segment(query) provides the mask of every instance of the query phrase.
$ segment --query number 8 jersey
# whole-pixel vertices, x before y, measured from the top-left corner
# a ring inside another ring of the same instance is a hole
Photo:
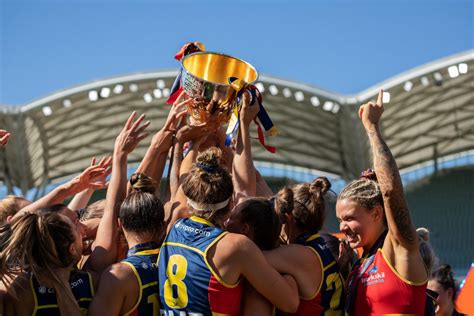
[[[162,315],[170,316],[175,315],[204,315],[239,315],[242,292],[242,286],[240,282],[235,285],[227,285],[213,270],[207,260],[207,254],[210,248],[227,233],[214,226],[206,220],[194,216],[190,218],[181,219],[176,222],[163,243],[158,261],[159,273],[160,307]]]

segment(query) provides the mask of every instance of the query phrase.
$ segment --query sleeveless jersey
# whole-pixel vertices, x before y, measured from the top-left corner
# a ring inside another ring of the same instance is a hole
[[[371,260],[369,264],[362,265],[366,271],[362,271],[360,266],[358,273],[362,272],[357,280],[356,287],[357,291],[351,315],[416,315],[423,316],[425,306],[427,282],[417,283],[411,282],[402,278],[394,268],[390,264],[383,254],[382,249],[379,248]]]
[[[121,262],[130,266],[133,271],[139,285],[140,291],[137,302],[130,311],[126,312],[125,315],[137,316],[148,315],[159,315],[159,299],[158,276],[158,271],[157,260],[160,250],[157,244],[149,242],[137,245],[128,250],[127,257]]]
[[[54,288],[48,288],[40,284],[36,278],[31,273],[30,278],[30,285],[34,298],[35,305],[34,307],[33,316],[60,316],[60,312]],[[94,295],[94,291],[92,279],[90,273],[82,271],[74,270],[71,273],[69,281],[72,292],[78,303],[82,315],[87,315],[88,309]]]
[[[345,294],[344,281],[339,271],[339,267],[323,238],[318,234],[314,234],[297,240],[297,243],[304,245],[314,251],[320,262],[322,269],[321,285],[312,298],[300,298],[300,303],[297,312],[293,314],[282,313],[285,315],[295,315],[299,316],[310,315],[344,315],[344,308]]]
[[[206,220],[194,216],[192,217],[178,220],[170,231],[161,248],[159,259],[159,281],[161,314],[166,316],[179,315],[209,316],[214,315],[239,315],[242,292],[241,281],[235,285],[227,285],[213,270],[207,260],[207,251],[226,234],[223,230],[214,226]]]

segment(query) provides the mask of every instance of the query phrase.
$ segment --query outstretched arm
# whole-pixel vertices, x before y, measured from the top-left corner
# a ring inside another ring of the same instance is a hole
[[[112,157],[103,157],[96,165],[96,159],[97,158],[93,157],[91,162],[91,166],[97,165],[100,166],[106,170],[106,172],[91,180],[97,184],[101,183],[102,185],[101,187],[89,188],[75,195],[74,197],[68,205],[68,208],[75,211],[85,208],[89,202],[90,199],[95,191],[98,190],[107,188],[108,184],[106,180],[107,176],[111,173],[111,167]]]
[[[126,195],[127,181],[127,158],[129,153],[133,151],[141,140],[149,135],[143,132],[150,122],[143,123],[144,115],[142,115],[136,120],[136,112],[133,112],[127,121],[124,127],[116,139],[114,147],[112,175],[110,183],[107,192],[104,212],[98,228],[93,250],[85,265],[85,269],[94,272],[99,273],[106,267],[116,261],[117,253],[117,242],[118,224],[117,222],[120,206]]]
[[[201,143],[201,141],[213,126],[207,126],[205,122],[198,125],[186,125],[179,130],[176,136],[176,143],[174,149],[173,163],[171,168],[170,179],[170,195],[171,193],[170,202],[171,214],[168,226],[169,230],[176,220],[184,216],[187,211],[187,201],[181,186],[181,182],[186,173],[188,173],[193,163],[184,170],[182,167],[183,157],[183,145],[189,141],[193,141],[194,151],[197,151]],[[191,155],[195,155],[193,152]]]
[[[95,189],[100,187],[103,185],[95,180],[99,176],[103,175],[106,171],[103,167],[97,165],[89,167],[79,175],[68,182],[59,186],[43,197],[25,207],[15,214],[14,218],[22,215],[27,212],[35,212],[35,211],[52,205],[61,203],[68,197],[90,188]]]
[[[138,173],[142,173],[150,177],[156,185],[156,191],[159,192],[159,187],[166,162],[168,152],[172,144],[173,135],[175,134],[182,119],[185,118],[187,113],[184,106],[191,100],[187,100],[186,101],[184,91],[177,99],[171,108],[164,126],[160,131],[153,136],[151,143],[147,151],[136,172]],[[128,191],[129,193],[132,187],[128,184]]]
[[[374,168],[383,198],[390,238],[397,244],[406,249],[417,249],[418,247],[416,231],[411,219],[404,193],[400,175],[398,168],[391,152],[384,140],[380,130],[379,123],[383,110],[383,89],[379,93],[377,103],[369,102],[361,106],[359,110],[359,116],[367,133],[371,146],[374,164]]]
[[[263,254],[257,246],[246,237],[241,235],[237,235],[238,237],[234,236],[233,244],[241,246],[236,250],[236,254],[241,265],[242,269],[241,273],[253,287],[279,309],[285,312],[293,313],[297,310],[299,303],[298,289],[296,282],[293,278],[285,278],[273,268],[265,258]]]
[[[236,152],[235,152],[233,164],[233,180],[235,195],[235,206],[243,199],[248,197],[252,197],[256,195],[256,175],[252,157],[249,124],[255,119],[260,107],[257,100],[255,100],[254,104],[250,106],[250,99],[249,92],[245,92],[243,95],[243,102],[240,114],[240,119],[239,134],[237,140]]]

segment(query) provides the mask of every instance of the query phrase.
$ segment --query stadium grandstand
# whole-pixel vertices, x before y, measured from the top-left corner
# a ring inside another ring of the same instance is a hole
[[[474,221],[474,200],[472,196],[474,176],[474,49],[412,69],[354,95],[343,95],[306,84],[262,75],[256,85],[263,93],[265,106],[280,133],[269,142],[277,148],[277,154],[269,153],[255,141],[253,152],[258,169],[274,188],[290,182],[311,181],[315,176],[324,175],[331,179],[336,192],[349,180],[359,177],[361,171],[371,166],[369,147],[365,133],[357,117],[358,105],[376,98],[379,88],[384,87],[385,112],[382,127],[384,136],[398,163],[405,185],[415,224],[428,227],[432,233],[432,243],[441,260],[448,260],[456,270],[465,272],[474,260],[474,232],[470,226]],[[132,110],[144,113],[151,122],[151,131],[158,131],[166,119],[170,106],[165,103],[177,73],[177,70],[140,73],[100,80],[57,92],[22,106],[1,106],[0,125],[13,134],[8,146],[0,150],[0,179],[3,185],[1,194],[22,194],[34,198],[41,196],[53,186],[79,173],[89,165],[91,156],[111,155],[115,136]],[[143,156],[148,145],[145,140],[130,157],[131,166],[137,165]],[[328,230],[337,230],[336,218],[329,217]]]

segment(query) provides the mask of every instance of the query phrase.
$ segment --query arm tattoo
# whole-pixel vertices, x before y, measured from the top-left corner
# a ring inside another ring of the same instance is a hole
[[[373,153],[374,167],[383,197],[386,216],[389,228],[395,236],[401,237],[400,241],[412,244],[416,241],[416,234],[410,216],[408,208],[404,195],[403,188],[398,168],[391,152],[387,145],[383,139],[379,130],[377,129],[368,131],[368,134]]]

